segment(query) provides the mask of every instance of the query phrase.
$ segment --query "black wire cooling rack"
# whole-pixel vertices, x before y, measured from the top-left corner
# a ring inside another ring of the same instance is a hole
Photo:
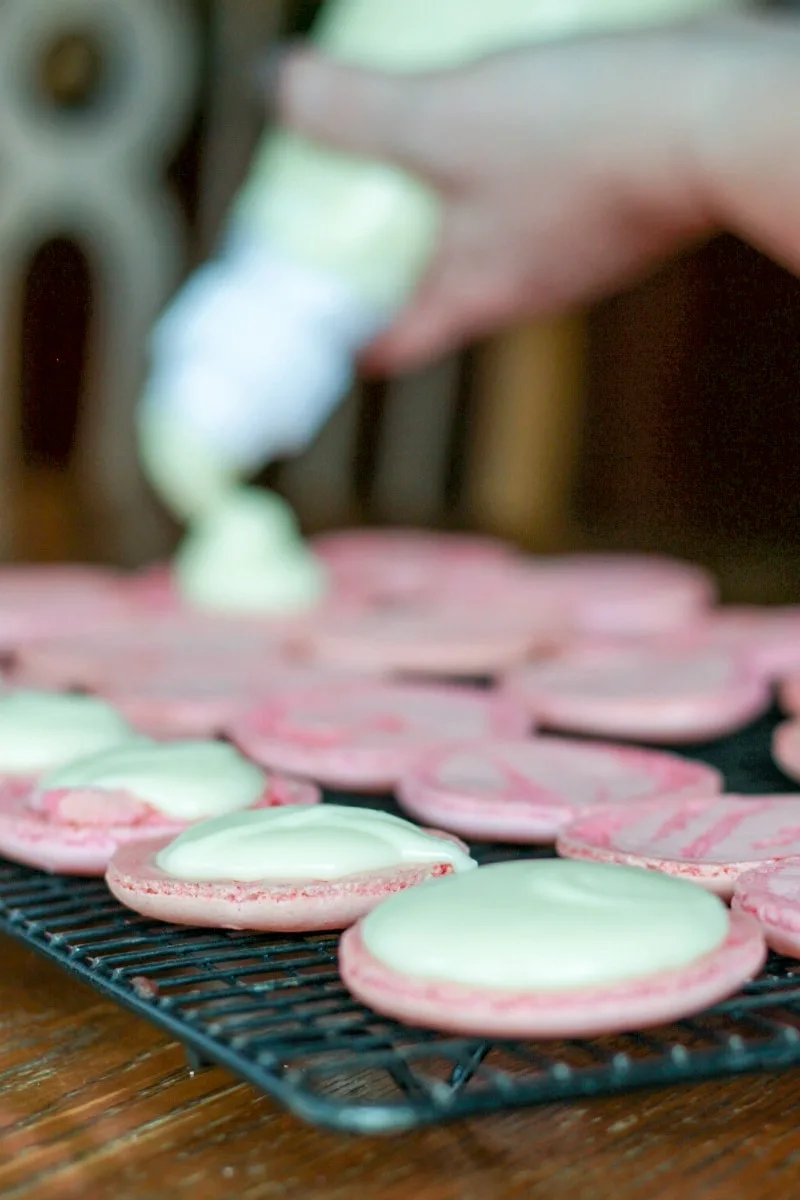
[[[192,1067],[217,1063],[266,1092],[298,1116],[322,1127],[362,1134],[386,1133],[477,1113],[785,1067],[800,1063],[800,964],[773,956],[761,976],[735,997],[699,1017],[656,1030],[607,1039],[554,1042],[500,1042],[438,1036],[387,1021],[350,999],[336,970],[336,937],[331,935],[279,937],[175,928],[138,917],[113,901],[102,882],[53,877],[0,861],[0,929],[50,958],[73,975],[157,1025],[184,1043]],[[770,762],[769,740],[777,715],[772,714],[736,737],[690,752],[724,770],[728,790],[746,793],[789,791],[792,787]],[[507,846],[477,846],[474,851],[483,863],[519,855]]]

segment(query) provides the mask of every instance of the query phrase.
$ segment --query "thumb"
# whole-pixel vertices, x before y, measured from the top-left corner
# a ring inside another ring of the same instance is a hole
[[[435,122],[429,101],[431,78],[422,74],[415,75],[383,73],[341,64],[316,52],[304,50],[290,50],[277,73],[277,105],[279,117],[289,128],[314,140],[356,155],[392,162],[421,175],[434,175],[437,150],[442,148],[431,127]]]

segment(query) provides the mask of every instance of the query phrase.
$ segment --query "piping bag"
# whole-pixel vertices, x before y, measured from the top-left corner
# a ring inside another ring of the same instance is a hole
[[[271,461],[296,454],[309,444],[351,387],[358,355],[409,299],[433,252],[439,223],[439,204],[433,192],[394,166],[353,158],[279,129],[264,136],[247,180],[235,201],[218,255],[193,275],[158,322],[150,340],[150,377],[137,414],[141,461],[151,485],[174,515],[191,525],[225,502],[240,481]],[[456,66],[502,48],[583,32],[630,28],[720,9],[722,0],[457,0],[329,0],[311,33],[312,42],[339,60],[376,69],[411,72]]]

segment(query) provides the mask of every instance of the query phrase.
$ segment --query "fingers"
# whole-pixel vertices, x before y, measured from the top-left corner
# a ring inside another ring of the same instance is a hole
[[[410,304],[390,329],[379,337],[369,348],[362,365],[368,373],[383,374],[403,373],[420,367],[462,345],[473,337],[494,331],[515,315],[519,307],[515,291],[500,275],[492,276],[491,272],[473,272],[458,251],[446,243]]]
[[[392,161],[418,169],[425,169],[427,162],[419,162],[415,133],[417,92],[423,77],[402,76],[347,66],[307,49],[290,51],[278,76],[278,111],[285,125],[315,140],[358,155]]]
[[[434,77],[376,72],[345,65],[312,51],[298,49],[289,52],[277,73],[277,106],[282,121],[290,128],[314,140],[360,156],[394,162],[420,175],[433,176],[442,146],[437,119],[439,107],[431,93]]]
[[[370,346],[363,360],[362,367],[366,374],[386,375],[401,374],[417,369],[442,356],[460,344],[462,340],[460,328],[451,311],[434,295],[427,297],[421,294],[413,304],[390,329]]]

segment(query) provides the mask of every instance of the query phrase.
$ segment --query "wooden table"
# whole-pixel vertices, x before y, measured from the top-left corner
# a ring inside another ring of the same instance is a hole
[[[1,939],[3,969],[0,973],[0,1197],[45,1200],[158,1200],[162,1197],[231,1198],[238,1200],[497,1200],[503,1196],[548,1200],[740,1200],[795,1200],[800,1194],[800,1070],[780,1076],[751,1076],[723,1083],[524,1111],[386,1139],[358,1139],[316,1131],[277,1110],[273,1102],[215,1069],[190,1076],[181,1048],[145,1023],[107,1002],[12,942]]]

